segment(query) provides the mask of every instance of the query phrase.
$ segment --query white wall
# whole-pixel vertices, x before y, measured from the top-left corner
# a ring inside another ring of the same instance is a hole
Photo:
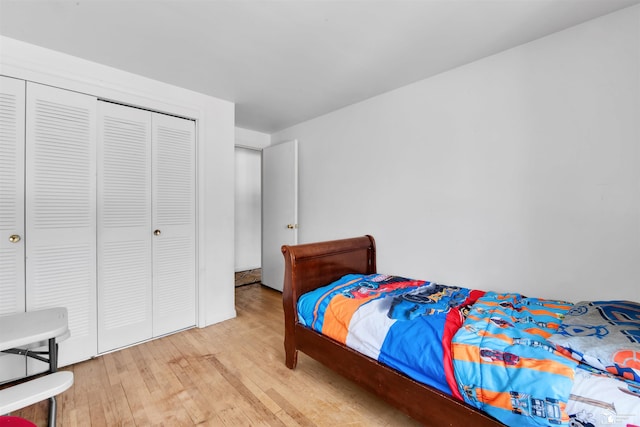
[[[243,128],[235,127],[235,146],[240,147],[258,150],[260,150],[271,144],[271,136],[268,134]]]
[[[521,292],[531,295],[575,300],[624,298],[640,300],[640,6],[635,6],[362,102],[271,135],[273,141],[297,138],[300,143],[300,239],[302,243],[371,233],[377,239],[379,271],[483,289]]]
[[[131,105],[190,118],[197,119],[197,184],[198,204],[197,208],[198,234],[198,326],[205,326],[235,316],[233,254],[234,236],[233,232],[234,192],[234,104],[61,53],[8,38],[0,36],[0,74],[64,88]]]
[[[236,127],[235,132],[235,246],[235,271],[242,271],[261,267],[261,159],[261,150],[270,144],[271,138],[269,134]]]

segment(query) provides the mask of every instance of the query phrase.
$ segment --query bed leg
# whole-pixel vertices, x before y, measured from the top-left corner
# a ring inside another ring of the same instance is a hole
[[[290,369],[295,369],[297,364],[298,350],[294,347],[296,346],[291,344],[285,340],[285,362],[286,366]]]

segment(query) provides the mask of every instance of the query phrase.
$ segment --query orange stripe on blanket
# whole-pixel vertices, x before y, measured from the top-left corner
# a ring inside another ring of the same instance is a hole
[[[342,343],[346,343],[346,338],[348,334],[348,329],[351,319],[358,308],[367,302],[378,297],[376,294],[366,298],[349,298],[342,295],[336,295],[331,301],[325,311],[323,324],[322,333]]]
[[[496,392],[488,390],[476,389],[476,395],[479,400],[492,406],[500,408],[506,410],[511,411],[513,408],[511,397],[511,394],[508,392]]]
[[[566,411],[566,403],[562,402],[547,402],[546,400],[533,398],[529,395],[509,392],[500,392],[476,388],[476,397],[481,401],[489,405],[524,415],[530,417],[534,420],[540,420],[545,418],[548,420],[546,426],[552,419],[554,424],[564,423],[568,423],[570,419]],[[534,406],[539,405],[538,411],[545,411],[542,413],[534,413]]]
[[[513,339],[510,335],[499,333],[501,334],[494,334],[485,330],[480,330],[476,333],[481,337],[485,337],[498,339],[511,344],[513,343]]]
[[[480,360],[479,355],[479,348],[474,345],[465,344],[461,343],[452,343],[452,351],[453,359],[456,360],[470,362],[475,362]]]
[[[360,280],[360,278],[356,278],[346,283],[339,287],[329,289],[317,299],[316,303],[313,310],[314,316],[312,324],[312,328],[316,329],[316,323],[318,319],[318,314],[320,311],[320,307],[324,300],[330,296],[333,293],[340,289],[343,289]],[[323,319],[324,322],[324,316]]]
[[[469,362],[487,364],[499,364],[511,369],[519,369],[523,368],[560,375],[569,378],[573,378],[574,374],[574,369],[563,364],[546,359],[525,358],[521,357],[514,363],[512,357],[510,363],[506,363],[501,360],[487,360],[480,355],[480,348],[474,345],[459,343],[452,343],[452,349],[455,360]]]
[[[315,314],[319,312],[319,308],[324,299],[328,297],[330,294],[335,292],[340,289],[346,288],[352,284],[360,280],[360,278],[356,278],[346,283],[339,287],[335,288],[331,288],[329,289],[317,299],[313,312]]]
[[[546,310],[543,308],[537,308],[535,309],[531,308],[527,308],[523,311],[526,311],[534,315],[541,316],[549,316],[558,318],[557,317],[557,313],[554,312],[550,310]]]
[[[530,334],[539,336],[546,339],[550,337],[550,336],[554,334],[552,332],[548,332],[542,329],[538,328],[525,328],[524,331]]]
[[[540,336],[544,338],[548,338],[559,328],[560,324],[558,323],[546,323],[546,327],[551,331],[549,331],[539,328],[534,327],[528,328],[523,328],[524,331],[530,334]],[[481,322],[489,324],[491,323],[491,319],[487,317],[479,317],[473,314],[469,314],[467,318],[472,321]],[[496,335],[494,336],[503,339],[504,335]],[[481,334],[483,332],[478,332]]]

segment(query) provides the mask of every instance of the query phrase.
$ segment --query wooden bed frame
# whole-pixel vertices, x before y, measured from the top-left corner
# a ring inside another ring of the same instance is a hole
[[[302,294],[330,283],[349,273],[376,274],[376,249],[373,237],[368,236],[331,241],[282,247],[285,263],[283,302],[285,321],[285,342],[286,366],[293,370],[296,366],[298,351],[301,351],[382,398],[405,413],[425,425],[434,426],[495,427],[503,425],[492,417],[440,391],[416,381],[300,324],[297,315],[297,301]]]

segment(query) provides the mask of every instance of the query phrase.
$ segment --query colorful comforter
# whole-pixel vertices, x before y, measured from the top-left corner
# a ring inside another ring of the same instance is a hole
[[[629,301],[583,301],[575,304],[567,314],[560,327],[549,339],[557,349],[581,362],[575,376],[575,380],[568,403],[567,410],[572,420],[572,425],[588,427],[640,426],[640,303]]]
[[[497,294],[489,291],[475,303],[462,327],[452,340],[454,372],[461,392],[466,402],[488,413],[509,426],[534,426],[567,425],[574,427],[632,427],[640,425],[640,385],[630,376],[617,376],[584,364],[572,357],[576,353],[554,343],[563,342],[569,330],[576,335],[590,335],[594,329],[586,324],[586,318],[580,323],[573,318],[578,314],[586,313],[583,304],[574,305],[566,302],[524,297],[518,294]],[[611,343],[591,342],[591,349],[584,348],[582,354],[599,353],[599,348],[611,349]],[[609,304],[598,302],[591,304],[598,307],[615,305],[617,314],[622,312],[620,302]],[[634,351],[630,339],[622,343],[627,353]],[[633,303],[626,302],[627,313]],[[617,368],[609,371],[628,373]],[[633,360],[627,360],[627,366],[633,366]],[[595,339],[605,341],[603,334]],[[625,331],[630,331],[632,327],[627,324]],[[612,342],[620,342],[615,336]],[[616,325],[610,326],[615,331]]]
[[[489,291],[485,296],[476,302],[464,325],[455,336],[452,345],[455,371],[459,386],[466,402],[494,416],[506,424],[522,426],[533,425],[567,424],[569,420],[566,408],[572,386],[577,362],[555,350],[552,344],[547,340],[560,325],[565,314],[573,305],[565,302],[526,298],[518,294],[497,294]]]
[[[524,297],[518,294],[499,294],[386,275],[348,275],[333,283],[301,296],[298,302],[299,321],[304,325],[388,366],[394,368],[412,378],[456,397],[486,412],[509,426],[567,425],[585,427],[640,427],[640,385],[629,376],[617,377],[611,372],[599,371],[575,359],[576,349],[553,344],[565,339],[568,331],[574,334],[594,329],[583,325],[579,327],[569,314],[580,314],[586,310],[567,302]],[[624,321],[625,333],[630,336],[630,319],[638,319],[640,305],[631,307],[626,302],[624,319],[620,320],[620,305],[617,301],[618,324]],[[624,344],[624,351],[633,354],[621,367],[638,367],[640,349],[628,339]],[[599,343],[603,338],[601,333],[597,338]]]
[[[302,296],[298,302],[299,322],[359,352],[400,371],[412,378],[460,398],[452,370],[450,341],[463,322],[465,309],[484,293],[464,288],[439,285],[431,282],[378,274],[368,275],[348,275],[330,285],[317,289]]]

